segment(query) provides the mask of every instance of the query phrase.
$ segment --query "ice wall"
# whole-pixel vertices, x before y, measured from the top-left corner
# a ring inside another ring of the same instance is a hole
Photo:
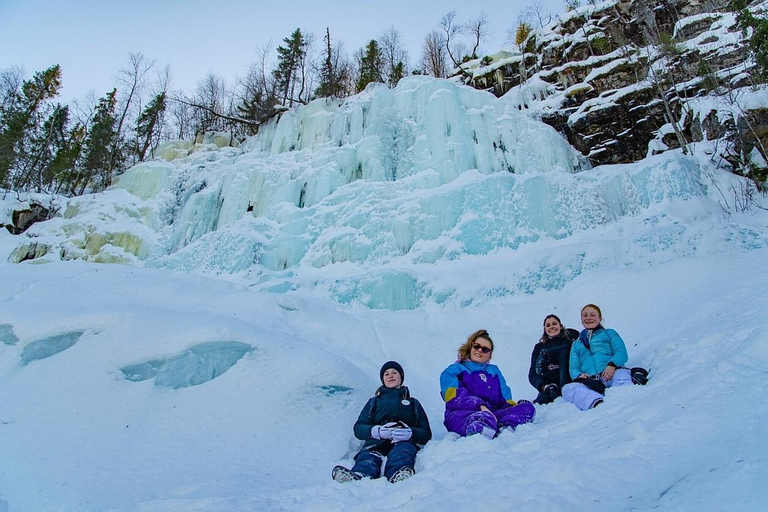
[[[669,154],[635,164],[578,172],[576,154],[555,131],[489,94],[442,80],[411,76],[392,89],[374,83],[359,95],[343,100],[319,100],[283,114],[238,148],[199,143],[174,161],[156,160],[129,169],[107,193],[72,199],[63,217],[33,226],[26,247],[23,243],[11,256],[15,261],[78,258],[94,261],[138,264],[202,273],[229,274],[253,284],[255,289],[277,293],[319,293],[339,302],[377,308],[411,309],[430,303],[466,306],[490,297],[558,288],[589,268],[666,260],[703,249],[712,252],[728,250],[719,244],[705,246],[697,223],[721,211],[706,185],[711,181],[698,159]],[[731,235],[728,244],[764,246],[763,232]],[[495,269],[488,279],[473,269],[490,263]],[[671,204],[685,204],[680,215],[668,213]],[[497,267],[505,268],[501,281]]]

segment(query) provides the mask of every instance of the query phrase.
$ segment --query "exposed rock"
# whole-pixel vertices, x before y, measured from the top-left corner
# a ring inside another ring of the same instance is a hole
[[[660,134],[659,129],[671,122],[681,123],[682,106],[688,99],[710,94],[722,86],[737,87],[748,85],[751,62],[748,58],[748,49],[739,29],[735,25],[735,15],[726,11],[728,0],[616,0],[583,7],[565,14],[550,25],[532,33],[523,45],[526,50],[524,67],[522,55],[507,55],[497,63],[478,69],[471,80],[474,86],[490,90],[500,96],[519,86],[543,82],[551,84],[547,108],[536,114],[561,133],[594,164],[634,162],[647,156],[650,141],[661,137],[668,148],[680,147],[680,142],[673,130]],[[715,127],[710,120],[688,120],[686,127],[680,125],[678,131],[693,140],[721,135],[737,128]],[[755,113],[753,122],[744,121],[757,135],[750,137],[738,135],[745,145],[739,151],[753,150],[758,144],[762,133],[768,129],[764,117]],[[560,100],[559,108],[551,108],[556,99]]]
[[[17,235],[26,231],[29,227],[35,223],[47,220],[51,218],[52,212],[47,208],[40,204],[32,203],[27,208],[26,203],[24,209],[14,210],[11,216],[12,224],[5,226],[11,234]]]

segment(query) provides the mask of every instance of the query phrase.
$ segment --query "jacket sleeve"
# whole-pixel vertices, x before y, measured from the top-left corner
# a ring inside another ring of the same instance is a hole
[[[513,399],[511,389],[507,383],[503,375],[500,370],[496,367],[496,371],[498,375],[500,387],[500,392],[501,390],[503,400],[512,405],[516,405],[516,403]]]
[[[582,373],[583,373],[581,361],[580,346],[580,342],[576,340],[571,347],[569,359],[569,370],[571,379],[575,379]]]
[[[572,343],[564,347],[560,352],[558,358],[558,363],[560,367],[559,385],[561,389],[565,384],[569,384],[572,380],[570,377],[570,353],[572,349]]]
[[[490,405],[481,399],[472,395],[464,388],[460,386],[458,375],[464,370],[459,364],[453,364],[444,370],[440,375],[441,394],[446,404],[446,411],[461,410],[466,410],[475,411],[479,410],[481,405]]]
[[[530,383],[536,390],[541,391],[541,387],[544,383],[544,379],[537,371],[539,355],[541,351],[543,344],[541,343],[536,343],[533,350],[531,358],[531,362],[529,371],[528,375],[528,379]]]
[[[374,425],[368,422],[370,421],[369,417],[373,403],[375,398],[371,398],[366,404],[360,414],[353,428],[354,434],[356,438],[365,441],[371,438],[371,430]]]
[[[416,425],[411,425],[412,432],[412,436],[411,440],[417,444],[424,445],[432,438],[432,434],[428,418],[423,408],[417,399],[411,399],[414,401],[416,417]]]
[[[612,329],[607,329],[606,332],[609,338],[611,347],[613,354],[609,362],[613,362],[618,367],[624,366],[628,360],[628,355],[624,341],[616,331]]]

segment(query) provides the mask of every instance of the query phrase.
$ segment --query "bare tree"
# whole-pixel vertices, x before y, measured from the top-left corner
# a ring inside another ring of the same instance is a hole
[[[462,67],[461,63],[462,59],[457,46],[456,38],[462,33],[462,26],[456,23],[456,11],[450,11],[441,18],[440,25],[443,31],[443,35],[444,47],[450,60],[463,76],[470,78],[470,74]]]
[[[25,72],[24,68],[19,66],[15,66],[6,69],[0,70],[0,109],[4,109],[12,100],[15,95],[21,92],[21,86],[24,80]]]
[[[120,160],[121,146],[125,141],[125,127],[132,123],[127,123],[129,114],[136,118],[141,110],[141,96],[147,74],[154,67],[155,61],[148,61],[141,52],[129,54],[129,61],[127,65],[119,70],[117,76],[118,89],[120,96],[121,109],[117,117],[116,131],[117,135],[110,150],[108,173],[114,172],[117,164]],[[138,142],[134,141],[134,145]]]
[[[536,0],[535,2],[525,8],[523,12],[526,19],[525,21],[530,23],[532,20],[536,20],[539,28],[543,28],[551,22],[552,18],[552,13],[547,8],[543,0]]]
[[[445,39],[442,33],[436,30],[432,30],[426,37],[423,44],[422,53],[422,67],[425,73],[434,77],[441,78],[445,77],[447,73],[447,65],[445,47]]]
[[[379,38],[378,42],[384,66],[384,78],[390,87],[394,87],[401,78],[409,73],[408,54],[399,31],[393,27],[389,27]]]
[[[464,31],[472,36],[473,44],[471,55],[472,59],[478,59],[478,50],[480,43],[486,40],[490,33],[489,19],[485,12],[481,12],[481,14],[476,18],[467,22],[464,26]]]

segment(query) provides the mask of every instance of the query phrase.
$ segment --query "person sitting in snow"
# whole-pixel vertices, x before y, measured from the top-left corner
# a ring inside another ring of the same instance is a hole
[[[603,328],[601,309],[593,304],[588,304],[581,309],[581,320],[584,327],[571,349],[569,361],[569,373],[574,382],[565,385],[562,390],[562,395],[565,400],[572,403],[582,410],[591,409],[603,402],[605,388],[633,384],[632,376],[629,370],[623,367],[629,358],[623,340],[615,330]]]
[[[569,359],[572,342],[579,336],[579,332],[574,329],[565,329],[557,315],[551,314],[545,317],[543,334],[533,349],[528,377],[530,384],[540,392],[533,402],[539,404],[547,404],[552,402],[560,396],[563,386],[571,382],[569,371]]]
[[[410,396],[408,388],[402,385],[404,380],[404,372],[402,366],[393,360],[383,365],[380,371],[381,386],[363,408],[353,429],[356,437],[366,442],[355,457],[355,464],[351,469],[341,466],[333,467],[332,478],[338,482],[347,482],[364,478],[379,478],[384,457],[388,457],[383,474],[391,482],[398,482],[415,474],[414,468],[417,451],[430,440],[432,435],[428,419],[419,401]]]
[[[511,391],[498,367],[489,363],[494,347],[491,337],[486,330],[479,330],[468,337],[467,341],[458,349],[458,360],[446,368],[440,375],[441,394],[446,404],[444,424],[448,431],[464,436],[480,434],[492,439],[505,427],[514,428],[521,424],[531,422],[535,415],[535,407],[530,402],[522,400],[517,404],[512,398]]]

